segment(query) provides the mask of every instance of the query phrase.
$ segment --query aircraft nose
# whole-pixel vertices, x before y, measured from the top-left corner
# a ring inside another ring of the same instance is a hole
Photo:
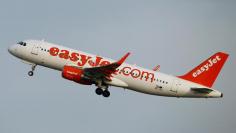
[[[15,45],[13,45],[8,48],[8,52],[12,54],[13,55],[16,49]]]

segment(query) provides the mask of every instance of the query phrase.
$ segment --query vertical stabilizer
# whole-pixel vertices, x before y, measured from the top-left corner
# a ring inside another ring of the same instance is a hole
[[[225,53],[221,52],[218,52],[209,58],[192,70],[186,74],[182,76],[177,76],[180,78],[193,82],[209,87],[212,87],[217,77],[226,61],[229,55]]]

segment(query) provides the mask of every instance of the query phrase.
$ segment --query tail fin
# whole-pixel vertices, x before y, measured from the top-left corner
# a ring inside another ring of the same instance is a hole
[[[211,88],[215,81],[218,75],[226,61],[229,55],[227,53],[219,52],[218,52],[206,60],[198,66],[186,74],[182,76],[180,76],[178,77],[192,82],[194,82]]]

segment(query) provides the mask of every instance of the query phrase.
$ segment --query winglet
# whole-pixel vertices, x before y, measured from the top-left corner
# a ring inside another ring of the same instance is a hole
[[[160,69],[160,65],[158,65],[152,69],[154,70],[152,71],[159,71]]]
[[[130,54],[130,52],[129,52],[121,58],[117,63],[119,65],[123,64],[126,59],[127,59]]]

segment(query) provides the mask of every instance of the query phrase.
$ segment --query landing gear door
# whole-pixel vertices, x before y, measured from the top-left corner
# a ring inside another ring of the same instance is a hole
[[[40,48],[40,45],[38,44],[34,44],[32,48],[31,54],[35,55],[39,55],[38,54]]]

